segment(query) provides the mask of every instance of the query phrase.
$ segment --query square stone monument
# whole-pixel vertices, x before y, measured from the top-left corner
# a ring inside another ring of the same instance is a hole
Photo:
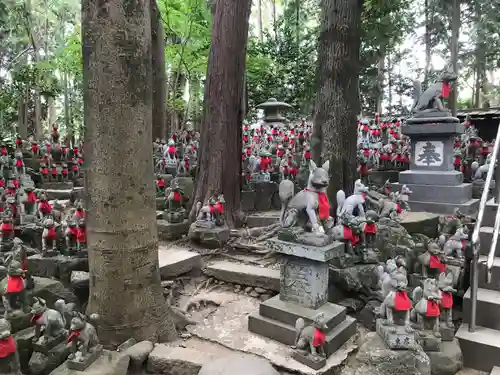
[[[280,294],[260,304],[259,312],[249,315],[248,329],[252,332],[291,346],[295,344],[296,334],[295,324],[298,318],[304,319],[306,325],[311,325],[317,314],[323,312],[327,326],[325,350],[327,357],[337,351],[356,331],[356,319],[347,316],[345,307],[334,304],[328,302],[328,290],[329,260],[344,252],[344,243],[334,242],[324,246],[312,246],[273,239],[268,241],[268,245],[272,250],[284,255],[284,261],[281,266],[280,279]]]
[[[454,157],[453,150],[455,137],[461,135],[464,131],[464,126],[456,117],[440,117],[410,118],[402,128],[402,133],[410,137],[411,141],[411,158],[410,169],[399,173],[399,183],[393,184],[393,191],[399,191],[402,185],[406,185],[412,192],[409,202],[412,211],[425,211],[443,214],[452,214],[455,208],[459,208],[464,213],[474,213],[478,208],[480,200],[472,198],[473,187],[471,183],[464,183],[462,173],[454,169],[453,161]]]

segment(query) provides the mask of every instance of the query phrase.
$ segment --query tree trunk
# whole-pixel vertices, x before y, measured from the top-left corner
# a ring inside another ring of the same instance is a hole
[[[318,85],[314,121],[314,135],[323,142],[322,146],[323,160],[330,160],[330,181],[328,195],[332,203],[337,191],[342,189],[348,194],[352,193],[356,174],[356,125],[357,115],[360,111],[360,105],[358,92],[360,64],[359,60],[360,38],[360,23],[363,1],[353,0],[344,0],[334,1],[322,0],[322,5],[318,54]]]
[[[428,84],[428,77],[431,65],[431,52],[432,48],[431,43],[431,21],[432,17],[429,3],[429,0],[425,0],[424,8],[425,16],[425,32],[424,36],[425,46],[425,57],[424,80],[424,84],[426,88]]]
[[[189,98],[190,96],[189,106],[188,119],[192,121],[194,129],[199,130],[199,126],[201,118],[200,119],[201,113],[200,88],[201,90],[200,80],[199,76],[193,73],[189,82]]]
[[[55,123],[57,119],[56,110],[55,101],[53,97],[47,97],[47,106],[48,118],[47,116],[48,121],[47,121],[50,128],[51,124]]]
[[[263,43],[263,27],[262,8],[262,0],[258,0],[257,6],[258,8],[258,37],[260,42]]]
[[[151,25],[152,47],[153,90],[153,106],[152,110],[153,116],[153,139],[160,139],[163,137],[164,131],[166,112],[166,96],[167,92],[166,83],[165,54],[165,34],[161,17],[155,0],[151,0]]]
[[[382,54],[379,60],[378,67],[377,93],[376,108],[377,113],[381,115],[383,111],[382,107],[382,103],[384,95],[384,89],[385,67],[385,54]]]
[[[247,43],[251,0],[243,0],[235,7],[233,0],[217,0],[214,14],[212,30],[212,43],[208,63],[207,76],[204,95],[204,112],[201,130],[201,140],[199,162],[199,172],[196,185],[194,202],[206,202],[210,196],[224,194],[226,205],[225,213],[227,225],[233,226],[235,221],[240,212],[240,194],[241,152],[242,144],[241,137],[242,101],[244,80],[246,47]],[[190,218],[195,219],[196,204],[192,206]]]
[[[460,25],[460,0],[453,0],[452,10],[451,27],[452,34],[451,35],[451,59],[453,71],[458,74],[458,49]],[[456,117],[457,111],[458,87],[458,82],[455,82],[452,86],[449,100],[449,104],[452,115]]]
[[[20,97],[18,105],[18,133],[22,139],[27,139],[28,135],[28,129],[27,122],[25,116],[26,112],[25,108],[26,104],[23,97]]]
[[[388,75],[387,73],[388,83],[388,113],[391,115],[393,111],[393,81],[393,73],[392,75],[393,68],[392,64],[391,55],[387,53],[387,67]]]
[[[103,5],[92,0],[83,0],[82,5],[83,19],[82,23],[84,74],[84,96],[86,161],[86,206],[88,210],[87,225],[89,253],[90,295],[87,312],[100,314],[99,335],[104,344],[117,345],[132,337],[138,340],[171,340],[176,338],[175,327],[162,293],[158,263],[155,200],[153,181],[152,142],[152,85],[150,1],[139,1],[109,0]]]

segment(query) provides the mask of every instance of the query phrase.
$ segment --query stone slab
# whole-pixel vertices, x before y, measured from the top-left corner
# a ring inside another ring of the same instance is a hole
[[[227,242],[229,240],[230,232],[229,228],[226,226],[210,228],[205,228],[197,226],[194,222],[189,228],[188,237],[193,241],[209,248],[219,248],[224,246]]]
[[[70,180],[66,182],[45,182],[43,183],[41,188],[45,190],[69,190],[73,189],[73,184]]]
[[[305,354],[296,350],[295,349],[292,353],[292,358],[301,363],[315,370],[319,370],[325,366],[326,366],[326,358],[318,356],[314,357],[308,354]]]
[[[295,344],[296,331],[294,326],[281,323],[277,321],[263,317],[257,313],[253,313],[248,318],[248,327],[249,331],[277,341],[283,344],[291,346]],[[346,318],[343,322],[326,333],[325,353],[329,356],[336,352],[340,347],[356,333],[356,320],[350,316],[346,316]]]
[[[295,326],[296,321],[300,318],[304,319],[306,325],[312,323],[316,315],[320,312],[324,314],[325,321],[329,329],[332,329],[340,324],[345,320],[347,309],[343,306],[327,302],[316,310],[301,306],[281,300],[278,295],[260,303],[259,310],[260,315],[266,318],[272,319],[288,325]]]
[[[249,215],[246,217],[246,221],[247,227],[251,228],[256,227],[263,227],[268,226],[274,224],[278,222],[280,218],[280,211],[268,211],[264,212],[260,212]]]
[[[66,340],[66,335],[63,334],[56,337],[49,337],[48,341],[43,344],[38,343],[40,342],[33,343],[33,350],[39,352],[43,353],[47,353],[54,347],[62,342]]]
[[[412,192],[411,197],[410,195],[411,200],[418,201],[440,203],[463,203],[472,199],[472,183],[462,183],[462,184],[453,186],[435,185],[431,185],[427,184],[423,185],[411,184],[405,184]],[[396,191],[401,191],[402,184],[396,183],[391,187]]]
[[[407,349],[416,348],[416,342],[415,333],[410,333],[406,331],[405,327],[400,325],[388,326],[384,324],[382,319],[376,319],[376,331],[384,341],[389,349]]]
[[[419,185],[433,185],[452,186],[459,185],[463,183],[463,173],[456,171],[445,171],[407,170],[399,173],[399,184],[400,186],[404,184],[408,185],[412,184]]]
[[[50,375],[125,375],[127,374],[130,358],[122,353],[112,351],[104,350],[100,356],[84,371],[69,369],[66,362],[61,365],[51,372]]]
[[[183,236],[187,234],[189,230],[189,224],[188,220],[184,220],[183,222],[179,223],[170,223],[165,220],[157,220],[158,236],[159,239],[164,241],[175,240],[179,239]]]
[[[175,347],[170,347],[163,344],[158,344],[149,355],[146,366],[147,372],[159,375],[196,375],[204,364],[209,362],[214,357],[209,354],[191,348]]]
[[[291,256],[287,256],[281,264],[280,277],[280,299],[305,307],[313,309],[317,309],[328,301],[329,264],[327,263]]]
[[[172,278],[189,272],[194,269],[202,269],[202,260],[201,255],[195,252],[180,249],[172,250],[166,249],[159,246],[158,253],[160,274],[162,279]]]
[[[438,203],[430,202],[414,201],[410,200],[409,204],[412,210],[429,212],[447,215],[452,215],[457,207],[462,213],[467,214],[476,214],[479,208],[480,199],[472,199],[466,202],[454,204],[448,203]]]
[[[411,137],[419,136],[438,135],[459,135],[464,133],[465,128],[458,118],[450,117],[448,122],[434,122],[438,119],[426,118],[413,118],[407,119],[407,123],[401,127],[402,133]]]
[[[84,188],[82,187],[75,187],[71,189],[49,189],[45,190],[46,193],[49,200],[68,200],[72,198],[79,199],[83,198]]]
[[[416,331],[416,339],[418,343],[422,348],[426,352],[439,352],[441,349],[441,345],[442,339],[437,337],[429,329],[424,331]]]
[[[434,213],[417,211],[414,211],[411,206],[412,211],[406,213],[402,219],[400,223],[408,232],[410,235],[418,233],[422,233],[430,238],[438,237],[439,233],[438,232],[439,215]]]
[[[340,254],[344,252],[345,246],[343,243],[336,241],[328,245],[320,247],[318,246],[312,246],[294,243],[275,239],[266,241],[266,245],[273,251],[282,254],[315,261],[320,262],[327,262]]]
[[[94,349],[85,356],[83,361],[80,361],[82,362],[76,360],[68,359],[66,363],[68,368],[74,370],[83,371],[91,365],[102,355],[103,347],[102,345],[98,344]]]
[[[59,255],[52,257],[44,257],[40,254],[36,254],[28,257],[28,268],[32,276],[35,276],[53,278],[57,278],[65,283],[69,283],[72,271],[88,271],[88,258],[79,258],[63,255]]]
[[[208,275],[224,281],[242,285],[254,286],[278,292],[280,289],[280,271],[257,266],[241,264],[225,261],[218,261],[207,266],[204,272]]]

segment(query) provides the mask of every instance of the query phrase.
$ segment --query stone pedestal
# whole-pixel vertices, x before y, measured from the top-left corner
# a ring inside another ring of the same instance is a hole
[[[328,357],[339,349],[356,331],[355,319],[347,316],[345,307],[328,302],[328,261],[344,250],[344,245],[338,241],[325,246],[307,246],[274,239],[269,241],[269,246],[275,251],[284,255],[285,259],[281,267],[280,278],[280,294],[260,304],[259,312],[250,315],[248,326],[250,331],[275,340],[290,346],[295,344],[296,334],[295,324],[298,318],[304,319],[306,325],[311,325],[314,319],[318,313],[323,312],[327,326],[325,350]],[[299,356],[294,356],[295,359],[300,360]],[[300,361],[308,366],[311,364]]]
[[[412,349],[416,348],[416,343],[415,334],[412,332],[408,333],[405,327],[406,326],[395,324],[391,326],[386,325],[382,319],[376,319],[376,331],[379,335],[384,341],[388,348],[393,350],[396,349]]]
[[[399,184],[393,184],[393,189],[400,191],[402,185],[407,185],[413,192],[410,196],[409,203],[412,211],[426,211],[444,214],[452,214],[455,208],[459,208],[463,213],[472,213],[478,210],[479,200],[472,198],[472,184],[463,182],[463,173],[454,170],[453,161],[454,138],[464,132],[464,127],[457,118],[450,117],[448,118],[418,118],[408,119],[407,124],[402,129],[403,134],[408,135],[411,139],[412,154],[410,170],[399,173]]]

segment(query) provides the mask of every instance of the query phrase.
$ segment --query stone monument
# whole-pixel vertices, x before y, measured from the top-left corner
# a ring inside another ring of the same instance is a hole
[[[280,274],[280,294],[260,304],[259,312],[249,316],[248,326],[250,331],[294,347],[293,358],[298,361],[314,369],[322,368],[326,363],[326,359],[343,345],[356,331],[355,319],[346,315],[346,308],[328,302],[329,261],[344,252],[345,247],[343,243],[334,240],[331,231],[334,222],[329,213],[329,203],[324,201],[328,184],[328,162],[319,168],[311,161],[311,172],[308,188],[294,195],[292,181],[283,180],[280,185],[280,195],[283,199],[282,229],[277,238],[268,241],[268,246],[274,251],[284,256]]]
[[[283,111],[289,109],[294,108],[288,104],[283,102],[279,102],[276,98],[270,98],[265,102],[260,104],[255,108],[263,109],[264,113],[264,122],[272,126],[276,125],[280,127],[288,121],[282,114]]]
[[[435,83],[422,93],[419,93],[420,84],[416,83],[417,98],[413,108],[413,115],[402,128],[402,133],[411,138],[411,156],[410,169],[399,173],[399,184],[394,184],[398,191],[404,183],[413,193],[409,202],[414,211],[427,211],[445,214],[451,214],[457,206],[462,212],[469,213],[478,209],[479,200],[472,198],[472,184],[464,183],[462,172],[456,170],[453,164],[454,158],[454,143],[456,135],[461,135],[464,131],[464,125],[443,105],[443,100],[448,98],[451,83],[456,82],[457,74],[446,70],[441,77],[441,81]]]

